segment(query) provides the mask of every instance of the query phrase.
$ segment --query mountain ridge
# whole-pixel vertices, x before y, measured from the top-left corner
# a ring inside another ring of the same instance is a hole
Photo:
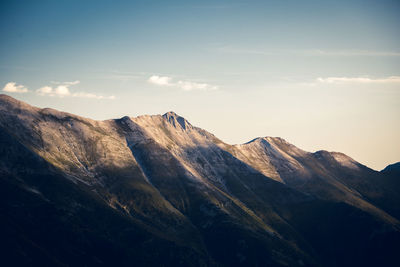
[[[4,152],[0,166],[1,182],[22,196],[31,195],[45,203],[47,198],[58,209],[70,210],[77,231],[88,238],[88,244],[95,244],[79,223],[83,216],[73,210],[86,210],[86,204],[78,199],[96,200],[91,208],[109,214],[111,210],[130,224],[111,215],[123,227],[139,227],[147,238],[158,240],[152,247],[168,265],[190,265],[192,256],[199,265],[346,266],[384,262],[390,264],[399,260],[390,251],[398,246],[399,224],[399,197],[390,177],[382,175],[338,152],[318,151],[314,153],[304,151],[280,138],[262,137],[240,145],[229,145],[203,129],[193,126],[187,120],[171,111],[161,115],[150,115],[98,121],[50,109],[40,109],[0,94],[0,132],[3,137],[0,147]],[[121,266],[133,261],[155,264],[142,248],[141,241],[130,241],[129,246],[138,248],[139,254],[122,250]],[[58,192],[63,186],[83,197],[70,200],[77,203],[73,208],[67,205],[68,201],[50,194],[52,190]],[[116,248],[125,242],[118,238],[118,230],[102,240],[103,244]],[[46,162],[46,167],[36,168],[37,163],[25,166],[24,161],[18,162],[20,151],[32,157],[32,161]],[[13,209],[5,203],[23,201],[7,193],[3,208],[11,214]],[[324,239],[334,240],[347,250],[329,246]],[[164,244],[175,247],[177,252],[168,254],[160,252],[166,248]],[[90,250],[83,244],[78,244],[83,250],[97,258],[102,256]],[[45,251],[50,249],[43,240],[30,234],[29,238],[43,244]],[[90,224],[100,236],[101,227],[93,219]],[[372,250],[380,252],[365,258],[359,256]],[[61,251],[70,249],[68,244],[57,246]],[[22,223],[24,217],[15,217],[15,222]],[[73,259],[80,259],[79,255],[72,251]],[[59,224],[61,219],[55,215],[54,223]],[[328,231],[318,230],[322,224]],[[29,227],[21,225],[29,233]]]
[[[41,110],[44,112],[49,111],[53,113],[59,113],[64,114],[68,116],[74,116],[78,118],[88,119],[87,120],[103,122],[117,120],[117,119],[94,120],[83,116],[77,115],[67,112],[57,110],[49,107],[41,108],[34,107],[22,101],[20,101],[6,94],[0,94],[0,99],[4,97],[4,100],[24,105],[33,108]],[[178,119],[184,121],[184,123],[192,127],[192,128],[196,128],[204,131],[203,129],[193,126],[190,122],[180,115],[175,112],[171,110],[162,114],[157,114],[153,115],[149,114],[140,115],[133,117],[126,115],[119,119],[128,118],[134,118],[132,119],[147,117],[158,117],[160,116],[166,118],[167,120],[171,119],[171,121],[178,120]],[[256,141],[261,140],[278,140],[286,143],[292,145],[282,137],[266,136],[261,136],[252,139],[246,142],[238,144],[230,144],[228,145],[235,146],[239,146],[249,144]],[[332,153],[341,154],[354,161],[356,161],[344,153],[337,151],[329,151],[322,149],[314,152],[307,152],[310,153],[317,153],[327,151],[325,152]],[[395,165],[399,162],[391,164],[388,164],[384,169],[390,165]],[[179,123],[183,129],[185,128]],[[212,136],[214,134],[208,133]],[[228,144],[222,141],[221,142]]]

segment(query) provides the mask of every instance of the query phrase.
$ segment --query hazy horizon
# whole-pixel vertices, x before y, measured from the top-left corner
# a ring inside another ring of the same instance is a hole
[[[0,5],[2,42],[0,46],[0,92],[35,106],[52,108],[99,120],[148,114],[162,114],[171,110],[184,117],[194,125],[203,128],[229,144],[245,143],[258,136],[278,136],[306,151],[326,150],[343,152],[361,163],[377,170],[400,160],[400,36],[398,32],[400,25],[400,3],[396,1],[223,1],[118,1],[34,1],[2,1]]]

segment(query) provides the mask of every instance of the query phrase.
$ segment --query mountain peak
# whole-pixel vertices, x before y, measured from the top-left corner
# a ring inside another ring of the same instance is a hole
[[[261,142],[265,141],[269,143],[272,142],[277,143],[275,142],[288,143],[286,140],[280,137],[276,137],[266,136],[264,137],[258,137],[251,140],[245,143],[246,144],[248,144],[256,142]]]
[[[163,117],[172,116],[176,117],[180,117],[178,114],[173,111],[170,111],[166,112],[164,115],[163,113]]]
[[[161,116],[165,119],[176,128],[180,126],[181,128],[185,130],[193,128],[193,126],[184,118],[180,116],[174,112],[172,111],[170,111]]]
[[[394,172],[400,174],[400,162],[396,162],[398,163],[394,163],[389,165],[384,168],[381,172],[385,173]]]
[[[0,99],[2,99],[13,98],[5,94],[0,94]]]
[[[8,95],[4,94],[0,94],[0,101],[10,103],[20,103],[23,101],[20,101]]]
[[[0,94],[0,102],[2,105],[0,106],[0,110],[8,111],[16,109],[24,109],[28,110],[33,111],[39,110],[39,108],[32,106],[24,102],[14,98],[8,95],[4,94]]]

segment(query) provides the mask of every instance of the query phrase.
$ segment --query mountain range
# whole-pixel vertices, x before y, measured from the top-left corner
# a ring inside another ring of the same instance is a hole
[[[6,95],[0,95],[0,209],[1,257],[7,266],[304,266],[400,266],[400,163],[390,165],[380,172],[373,170],[342,153],[325,151],[307,152],[277,137],[261,137],[239,145],[229,145],[212,134],[191,124],[184,118],[173,112],[168,112],[163,115],[144,116],[98,121],[48,108],[37,108]]]

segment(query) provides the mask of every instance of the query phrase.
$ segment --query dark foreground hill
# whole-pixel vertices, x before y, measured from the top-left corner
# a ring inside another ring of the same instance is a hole
[[[232,146],[223,142],[210,133],[193,126],[183,118],[172,112],[163,115],[131,117],[105,121],[96,121],[50,109],[39,109],[5,95],[0,95],[0,207],[1,261],[8,266],[282,266],[398,266],[400,262],[400,217],[399,176],[394,167],[379,173],[340,153],[323,151],[311,153],[302,150],[279,138],[268,137],[255,139],[245,144]]]

